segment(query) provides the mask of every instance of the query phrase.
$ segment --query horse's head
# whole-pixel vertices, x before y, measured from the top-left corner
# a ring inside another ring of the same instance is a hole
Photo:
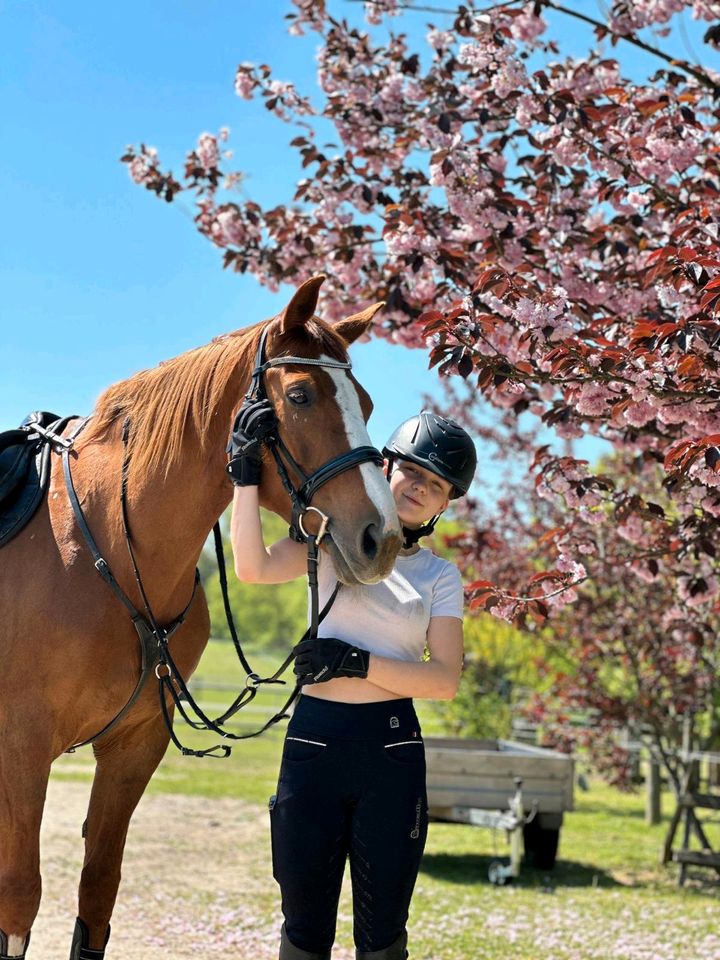
[[[370,397],[347,368],[295,363],[268,367],[264,373],[264,389],[278,416],[280,440],[306,476],[356,448],[370,445],[366,424],[373,407]],[[340,579],[347,583],[373,583],[389,575],[402,541],[401,530],[390,489],[380,465],[366,460],[326,481],[312,496],[312,505],[331,518],[322,545],[330,553]],[[269,323],[265,348],[265,358],[291,357],[348,363],[347,347],[369,328],[380,303],[330,326],[314,316],[322,275],[304,282],[282,313]],[[260,497],[260,503],[289,520],[292,507],[272,456],[265,452]],[[306,530],[317,533],[319,516],[311,511],[304,517]],[[299,488],[303,479],[288,465],[289,480]]]

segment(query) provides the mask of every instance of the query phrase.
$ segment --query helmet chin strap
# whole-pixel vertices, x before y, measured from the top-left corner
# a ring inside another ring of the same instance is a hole
[[[403,549],[408,549],[418,542],[421,538],[431,534],[441,514],[437,514],[426,523],[418,528],[409,528],[403,524],[402,529],[404,538],[403,545]],[[395,460],[390,458],[387,479],[389,484],[395,465]]]
[[[419,539],[432,533],[441,514],[438,514],[425,524],[420,527],[415,529],[409,528],[404,525],[402,527],[404,537],[403,548],[408,549],[420,540]]]

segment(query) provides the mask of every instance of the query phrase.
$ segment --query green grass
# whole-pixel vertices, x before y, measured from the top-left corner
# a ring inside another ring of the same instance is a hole
[[[505,837],[480,828],[448,824],[432,824],[412,911],[413,960],[465,960],[476,957],[493,960],[539,960],[542,956],[570,960],[707,960],[720,957],[720,898],[709,874],[684,889],[677,888],[675,867],[660,867],[659,854],[673,804],[669,795],[663,796],[664,823],[652,828],[643,825],[643,794],[623,794],[592,779],[588,793],[576,789],[577,810],[567,815],[561,836],[559,862],[550,876],[527,868],[513,887],[494,888],[487,881],[487,867],[493,858],[507,856]],[[236,745],[229,761],[201,760],[179,756],[172,745],[148,789],[152,794],[179,793],[215,797],[235,797],[263,808],[275,788],[284,728],[284,723],[262,736]],[[227,683],[233,675],[228,665],[229,644],[212,644],[197,673],[200,678],[222,677]],[[62,779],[90,779],[94,765],[89,750],[58,760],[52,776]],[[417,703],[425,733],[440,733],[431,703]],[[195,744],[214,742],[212,736],[192,734],[178,727],[184,741]],[[339,937],[349,943],[349,918],[341,914]],[[252,713],[250,722],[258,727],[267,711],[282,701],[273,699],[263,713]],[[279,660],[257,657],[259,672],[265,671]],[[219,692],[207,689],[202,696],[207,703],[220,699]],[[711,839],[720,848],[720,826],[710,826]],[[268,900],[257,904],[258,916],[266,916]]]

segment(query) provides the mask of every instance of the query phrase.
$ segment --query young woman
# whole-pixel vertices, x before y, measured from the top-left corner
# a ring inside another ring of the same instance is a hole
[[[280,960],[329,960],[334,940],[338,905],[346,858],[350,860],[357,960],[404,960],[408,956],[405,924],[426,838],[428,819],[423,741],[411,698],[453,699],[461,672],[463,651],[463,590],[458,568],[417,543],[431,531],[450,500],[466,494],[474,473],[477,458],[471,437],[456,423],[425,411],[400,425],[384,447],[385,469],[406,539],[389,577],[374,585],[343,586],[319,629],[318,640],[299,645],[294,669],[304,687],[287,730],[276,797],[270,799],[273,873],[281,888],[284,923],[281,931]],[[263,439],[272,429],[273,415],[268,401],[257,401],[240,409],[233,432],[228,469],[235,485],[231,531],[236,571],[241,580],[260,583],[282,582],[305,575],[307,547],[287,537],[266,549],[262,537],[257,490]],[[318,570],[321,609],[337,583],[330,557],[321,550]]]

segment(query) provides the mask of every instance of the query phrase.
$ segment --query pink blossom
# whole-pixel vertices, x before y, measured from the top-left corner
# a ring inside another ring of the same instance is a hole
[[[437,51],[444,51],[449,49],[455,42],[455,37],[453,33],[449,31],[444,31],[434,28],[427,33],[427,43]]]
[[[559,572],[568,574],[572,580],[576,580],[585,579],[587,575],[586,569],[582,564],[575,561],[568,555],[563,553],[559,555],[556,565]]]
[[[536,39],[547,29],[547,23],[541,15],[534,15],[535,3],[530,3],[526,5],[518,16],[514,16],[510,21],[510,31],[515,38],[531,46]]]
[[[240,246],[244,243],[246,236],[246,226],[237,207],[231,206],[218,213],[216,219],[222,233],[225,242],[233,245]]]
[[[145,148],[145,152],[137,155],[131,160],[128,167],[131,178],[137,184],[147,184],[152,178],[155,167],[155,159],[157,155],[157,151],[153,148]]]
[[[457,56],[459,63],[475,71],[484,71],[494,62],[497,51],[495,45],[484,39],[480,42],[468,43],[461,44],[459,48]]]
[[[384,237],[387,250],[390,255],[396,257],[406,254],[422,252],[428,254],[434,254],[437,242],[434,238],[415,226],[411,226],[401,222],[397,227],[387,232]]]
[[[655,418],[656,406],[652,400],[643,400],[643,401],[631,404],[624,410],[623,414],[625,422],[633,426],[639,427],[643,426]]]
[[[605,384],[588,381],[580,386],[573,401],[575,407],[579,414],[590,416],[605,416],[609,409],[609,405],[617,398],[617,394]]]
[[[365,16],[368,23],[372,25],[378,25],[382,23],[383,16],[393,16],[399,14],[398,4],[398,0],[373,0],[364,4],[365,10]]]
[[[630,513],[617,527],[617,533],[624,539],[631,543],[639,543],[645,538],[645,528],[642,520],[636,513]]]
[[[645,562],[641,561],[635,561],[629,566],[632,573],[645,583],[653,583],[657,578],[658,574],[653,574]]]
[[[517,604],[513,601],[506,601],[497,604],[492,607],[490,611],[493,616],[508,622],[512,622],[517,609]]]
[[[493,76],[491,83],[493,89],[500,98],[504,98],[517,89],[523,86],[527,83],[528,79],[527,71],[522,61],[515,59],[508,59]]]
[[[253,75],[253,68],[251,64],[241,64],[237,70],[235,78],[235,93],[243,99],[249,100],[252,99],[255,88],[257,85],[257,81]]]
[[[208,172],[218,167],[220,159],[217,137],[209,133],[204,133],[199,136],[196,152],[200,163],[204,170]]]
[[[684,601],[687,606],[694,607],[699,607],[706,603],[718,593],[719,588],[717,578],[713,576],[702,577],[702,580],[694,577],[686,576],[678,579],[678,591],[679,595]]]
[[[553,595],[548,595],[544,600],[547,606],[556,610],[577,601],[578,597],[577,591],[572,587],[568,587]]]

